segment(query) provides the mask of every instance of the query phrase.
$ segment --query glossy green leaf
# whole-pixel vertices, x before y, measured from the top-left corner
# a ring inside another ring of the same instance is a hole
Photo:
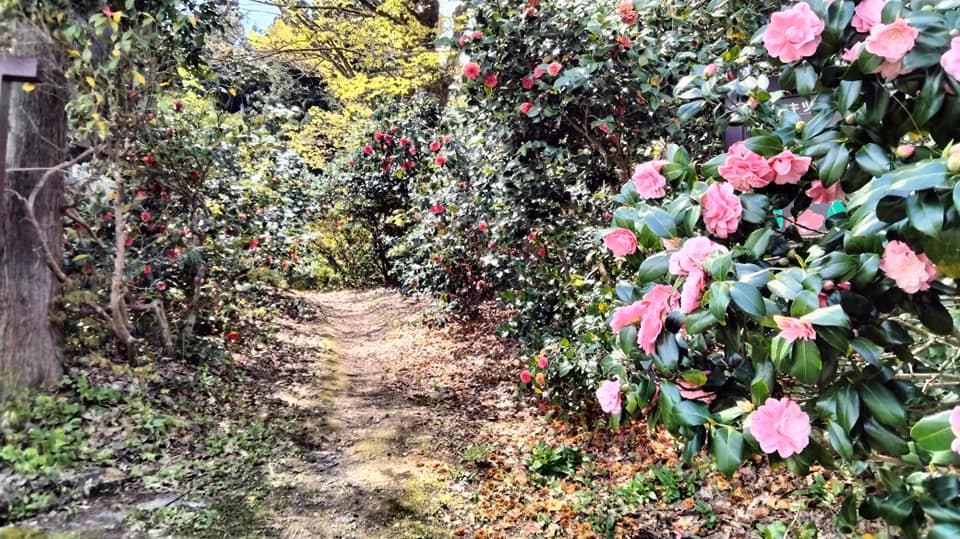
[[[874,417],[880,422],[888,426],[895,427],[904,425],[906,421],[906,412],[902,405],[892,392],[881,384],[872,381],[863,383],[860,387],[860,394],[863,401],[870,413]]]
[[[790,372],[798,379],[803,382],[809,384],[813,384],[818,381],[823,365],[819,350],[816,345],[815,341],[811,341],[799,339],[793,342],[793,350],[792,354],[793,364]]]
[[[738,470],[744,458],[744,443],[743,436],[740,432],[733,428],[725,426],[716,426],[712,431],[711,451],[716,463],[718,469],[728,477]]]
[[[740,282],[736,282],[731,285],[730,294],[732,300],[736,306],[749,315],[754,317],[761,318],[767,314],[762,296],[757,288],[745,283]]]
[[[949,419],[953,410],[947,410],[931,415],[927,416],[918,421],[912,428],[910,432],[912,438],[916,441],[918,446],[927,451],[943,451],[951,449],[951,445],[955,437],[952,431]]]

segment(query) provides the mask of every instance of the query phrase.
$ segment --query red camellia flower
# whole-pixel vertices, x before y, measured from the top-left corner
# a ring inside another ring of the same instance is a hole
[[[528,233],[527,238],[529,241],[533,241],[535,240],[537,236],[535,231],[530,231],[532,232]]]
[[[152,273],[152,269],[151,265],[147,264],[145,264],[143,268],[143,273],[146,275],[148,275]]]
[[[528,90],[532,89],[535,83],[533,79],[529,77],[525,77],[521,79],[521,84],[524,89]]]
[[[285,260],[284,259],[281,263],[281,267],[284,269],[286,269],[289,265],[289,261]]]
[[[153,157],[152,154],[148,154],[143,157],[143,162],[148,166],[153,166],[155,162]]]
[[[399,145],[402,147],[407,146],[405,145],[409,142],[407,138],[405,137],[401,137],[399,140]]]
[[[445,207],[441,204],[437,204],[431,207],[430,206],[429,211],[434,214],[441,214],[445,211]]]
[[[163,201],[168,201],[169,197],[169,194],[166,192],[162,192],[160,196],[162,202]]]
[[[484,81],[484,85],[489,88],[495,88],[498,83],[498,79],[496,73],[490,73],[485,77]]]
[[[248,249],[255,249],[259,247],[260,245],[256,238],[250,240],[248,245]]]
[[[133,237],[129,236],[125,238],[124,243],[126,247],[129,247],[133,245],[134,241],[135,241]]]
[[[435,159],[435,164],[439,166],[443,166],[444,165],[446,161],[446,157],[442,155],[438,155]]]
[[[473,62],[468,62],[463,69],[463,74],[467,79],[474,80],[479,76],[480,72],[480,67],[477,63]]]
[[[199,171],[193,170],[191,173],[191,179],[196,180],[200,179],[200,175]]]
[[[630,49],[632,45],[631,39],[627,36],[617,36],[616,41],[622,49]]]
[[[372,154],[373,150],[372,146],[368,144],[365,144],[362,150],[364,154],[368,155]]]
[[[147,211],[143,211],[140,216],[142,221],[145,222],[149,222],[151,219],[151,214]]]
[[[441,147],[441,143],[439,141],[435,141],[431,143],[429,147],[431,151],[435,153],[440,151]]]
[[[174,133],[174,130],[171,128],[167,128],[166,132],[166,136],[168,137],[172,137]]]
[[[374,135],[374,139],[379,142],[383,140],[383,133],[380,131],[376,131]]]
[[[186,229],[181,229],[179,230],[179,234],[182,238],[183,237],[187,236],[188,232]]]
[[[174,102],[174,109],[177,111],[181,111],[183,108],[183,104],[179,100]]]
[[[534,107],[534,103],[530,102],[525,102],[521,104],[519,108],[521,113],[525,114],[525,115],[529,113],[530,110]]]
[[[488,230],[488,226],[486,222],[482,221],[478,224],[478,228],[480,232],[485,232]]]
[[[537,255],[540,257],[545,257],[546,255],[546,249],[542,247],[537,250]]]
[[[230,331],[227,335],[227,339],[230,341],[236,341],[240,338],[238,332],[234,331]]]
[[[166,290],[167,286],[163,281],[158,281],[155,285],[156,289],[161,292]]]

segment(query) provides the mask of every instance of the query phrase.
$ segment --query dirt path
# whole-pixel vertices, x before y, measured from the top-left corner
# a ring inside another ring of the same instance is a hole
[[[442,492],[442,479],[432,467],[424,466],[424,458],[442,452],[443,442],[436,437],[445,420],[435,413],[443,391],[433,384],[424,385],[410,370],[429,359],[424,345],[431,339],[428,329],[415,323],[420,310],[413,302],[394,293],[379,289],[370,291],[309,294],[306,299],[317,304],[324,316],[323,327],[286,326],[278,338],[306,349],[325,349],[327,361],[316,362],[321,378],[333,383],[311,383],[284,389],[281,398],[307,412],[325,407],[326,414],[302,414],[304,423],[297,442],[306,451],[276,463],[267,479],[278,494],[270,502],[275,530],[283,537],[361,538],[366,537],[446,537],[451,535],[442,519],[444,507],[452,500]]]

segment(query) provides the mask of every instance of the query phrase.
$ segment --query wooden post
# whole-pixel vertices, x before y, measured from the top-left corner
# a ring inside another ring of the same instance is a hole
[[[6,189],[6,162],[7,140],[9,125],[10,83],[15,82],[37,82],[37,59],[32,57],[12,56],[10,57],[0,57],[0,193],[4,193]]]

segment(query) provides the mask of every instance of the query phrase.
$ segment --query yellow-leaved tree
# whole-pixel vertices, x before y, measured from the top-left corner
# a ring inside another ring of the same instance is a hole
[[[436,36],[439,10],[437,0],[317,0],[308,3],[301,0],[279,0],[270,3],[280,7],[280,15],[263,34],[251,33],[249,41],[259,57],[270,57],[294,64],[300,69],[321,78],[338,105],[331,111],[312,106],[305,120],[291,131],[291,144],[312,166],[319,167],[333,154],[345,146],[353,127],[364,121],[381,100],[405,95],[435,84],[441,78],[443,62],[433,43]]]

